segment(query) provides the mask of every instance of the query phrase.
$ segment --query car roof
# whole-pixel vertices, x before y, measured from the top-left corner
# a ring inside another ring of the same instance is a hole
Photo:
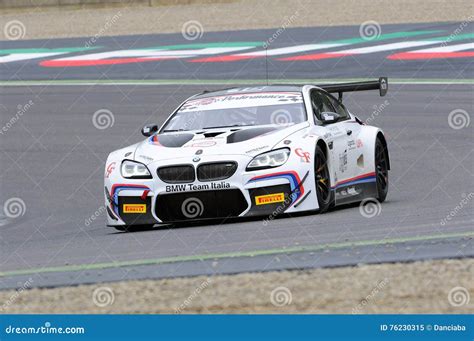
[[[256,85],[251,86],[233,87],[231,88],[221,89],[203,92],[192,97],[192,99],[207,98],[209,97],[220,96],[249,93],[254,93],[277,92],[302,92],[302,86],[296,85],[262,85],[260,86]]]

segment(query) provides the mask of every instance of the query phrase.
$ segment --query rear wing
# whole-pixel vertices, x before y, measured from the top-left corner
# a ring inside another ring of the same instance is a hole
[[[342,101],[342,96],[344,92],[362,91],[375,90],[379,90],[380,96],[385,96],[387,92],[388,88],[388,81],[387,77],[380,77],[378,81],[353,82],[349,83],[333,84],[323,85],[319,85],[319,87],[330,93],[338,93],[339,101]]]

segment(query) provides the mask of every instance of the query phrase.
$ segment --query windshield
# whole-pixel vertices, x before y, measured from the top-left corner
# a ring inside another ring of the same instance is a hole
[[[289,125],[300,123],[306,121],[306,116],[301,93],[297,92],[261,92],[257,93],[234,94],[189,100],[178,110],[163,128],[161,132],[194,130],[240,126],[254,126],[278,124]]]

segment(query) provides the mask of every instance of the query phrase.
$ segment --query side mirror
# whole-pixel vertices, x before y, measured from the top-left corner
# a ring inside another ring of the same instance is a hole
[[[147,137],[151,136],[158,131],[158,126],[154,124],[149,124],[151,125],[145,125],[141,130],[142,135],[143,135]]]
[[[329,124],[337,122],[341,117],[339,114],[332,112],[322,112],[320,115],[321,120],[323,124]]]

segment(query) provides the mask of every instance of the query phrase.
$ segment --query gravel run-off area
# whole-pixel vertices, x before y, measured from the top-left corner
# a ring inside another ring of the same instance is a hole
[[[3,313],[333,313],[354,314],[377,313],[473,313],[474,303],[469,297],[474,294],[474,259],[414,262],[405,264],[387,264],[295,271],[256,273],[207,277],[180,278],[157,280],[133,281],[41,289],[27,289],[35,283],[27,283],[16,291],[0,291],[0,307]]]

